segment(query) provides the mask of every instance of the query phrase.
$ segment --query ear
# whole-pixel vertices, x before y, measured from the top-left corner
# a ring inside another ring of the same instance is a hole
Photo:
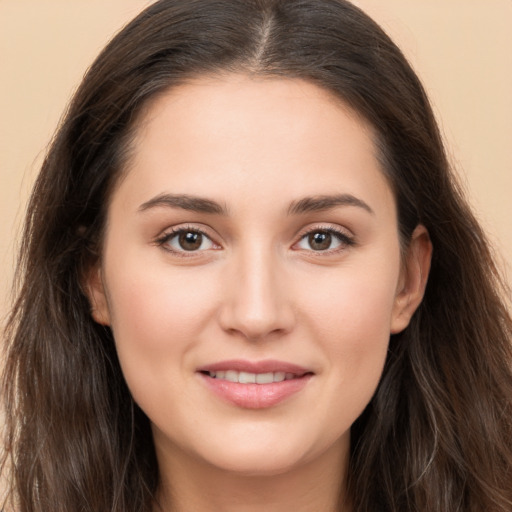
[[[422,301],[428,278],[432,254],[432,244],[427,229],[422,225],[418,225],[412,234],[402,267],[399,283],[393,309],[391,323],[391,334],[395,334],[404,330],[408,325],[412,316]]]
[[[91,310],[91,315],[96,322],[102,325],[110,326],[110,313],[106,294],[102,276],[101,266],[99,264],[89,269],[84,280],[84,288],[90,304]]]

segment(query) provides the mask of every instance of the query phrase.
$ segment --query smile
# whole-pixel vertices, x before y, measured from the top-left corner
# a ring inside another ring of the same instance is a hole
[[[232,370],[228,370],[226,371],[212,371],[208,372],[210,377],[235,383],[248,384],[267,384],[279,382],[286,380],[290,380],[298,377],[295,373],[278,372],[254,373]]]
[[[240,408],[247,409],[261,409],[273,407],[300,393],[307,386],[314,374],[313,372],[305,368],[287,362],[270,360],[257,362],[242,360],[231,360],[216,363],[199,368],[198,372],[207,388],[217,397],[223,401]]]

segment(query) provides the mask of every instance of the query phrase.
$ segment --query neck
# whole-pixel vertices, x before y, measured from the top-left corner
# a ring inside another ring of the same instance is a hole
[[[217,468],[186,456],[180,457],[176,454],[164,464],[160,461],[161,484],[158,499],[160,506],[154,512],[209,512],[214,509],[223,512],[281,512],[286,509],[296,512],[350,512],[345,495],[345,473],[348,461],[348,451],[333,450],[316,460],[303,464],[299,467],[271,475],[255,475],[241,474]]]

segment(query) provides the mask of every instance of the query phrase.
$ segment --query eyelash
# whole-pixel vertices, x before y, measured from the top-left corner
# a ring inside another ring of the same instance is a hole
[[[299,241],[294,244],[294,246],[305,240],[310,236],[316,233],[325,233],[331,235],[338,240],[340,246],[333,249],[317,250],[311,249],[307,251],[314,254],[325,255],[341,252],[348,247],[354,246],[356,242],[354,238],[343,231],[332,226],[315,226],[314,228],[308,229],[300,235]]]
[[[345,232],[330,226],[317,226],[302,233],[298,241],[294,243],[292,247],[296,246],[310,236],[316,233],[323,233],[331,235],[339,242],[341,248],[327,249],[324,250],[304,249],[308,252],[320,254],[330,254],[339,252],[356,244],[355,240]],[[171,240],[181,234],[192,233],[199,235],[210,241],[210,243],[220,248],[205,231],[199,228],[190,226],[173,228],[155,240],[156,245],[160,246],[165,250],[181,257],[191,257],[195,256],[199,253],[205,251],[193,250],[188,251],[184,249],[180,250],[176,250],[171,248],[167,245]]]
[[[160,237],[155,240],[156,245],[161,246],[165,250],[180,257],[193,257],[198,253],[203,251],[192,250],[188,251],[184,249],[178,250],[173,249],[167,244],[174,238],[182,234],[193,233],[201,236],[210,241],[213,245],[218,246],[205,231],[199,228],[190,226],[182,226],[180,227],[172,228],[170,231],[166,232]]]

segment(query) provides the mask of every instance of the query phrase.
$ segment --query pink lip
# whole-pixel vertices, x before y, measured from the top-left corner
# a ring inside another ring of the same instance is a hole
[[[264,360],[255,362],[243,360],[226,360],[203,366],[197,369],[199,372],[220,371],[234,370],[239,372],[242,371],[252,373],[260,373],[279,372],[292,373],[298,376],[301,376],[307,373],[312,373],[312,371],[291,363],[275,360]]]
[[[211,364],[198,369],[199,375],[210,390],[223,400],[242,408],[251,409],[261,409],[275,406],[302,390],[310,380],[313,375],[311,371],[297,365],[280,361],[270,360],[254,362],[239,360],[231,360]],[[241,384],[210,377],[207,372],[226,371],[229,370],[241,371],[253,373],[262,373],[277,372],[292,373],[297,376],[292,379],[266,384]]]

